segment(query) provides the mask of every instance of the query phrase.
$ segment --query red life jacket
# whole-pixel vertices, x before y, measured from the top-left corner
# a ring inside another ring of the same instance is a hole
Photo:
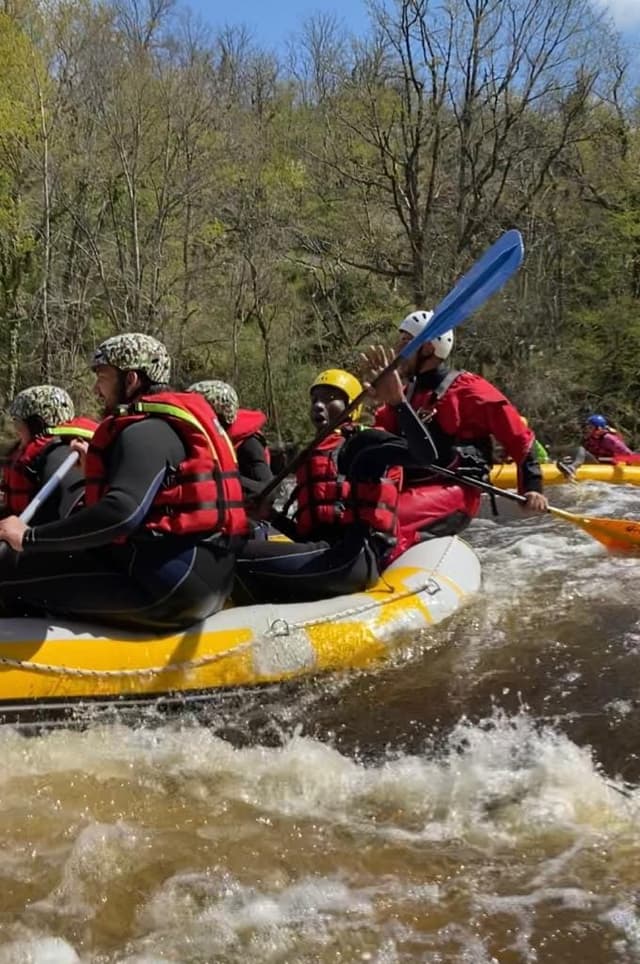
[[[149,530],[180,535],[217,532],[226,535],[246,535],[249,529],[233,446],[207,402],[197,393],[179,393],[170,391],[142,397],[101,422],[91,442],[86,462],[86,481],[85,500],[87,506],[96,504],[108,489],[105,454],[122,431],[131,425],[148,417],[161,417],[176,431],[185,446],[187,458],[177,466],[169,469],[163,485],[157,493],[142,526]]]
[[[358,522],[366,524],[375,531],[393,537],[397,535],[397,511],[401,474],[400,470],[391,470],[388,476],[374,482],[358,481],[350,484],[338,471],[337,460],[339,450],[346,440],[344,432],[335,432],[319,443],[296,473],[297,484],[288,504],[296,499],[298,504],[295,518],[298,535],[304,538],[329,527],[346,527]]]
[[[406,394],[406,399],[427,427],[438,452],[439,464],[455,469],[460,459],[460,452],[477,463],[486,467],[487,476],[493,460],[493,451],[490,437],[476,438],[467,433],[462,425],[460,434],[454,436],[444,431],[438,420],[438,405],[460,376],[466,372],[450,369],[435,390],[431,388],[416,389],[414,382],[409,387]],[[426,469],[423,475],[416,477],[415,473],[410,473],[406,486],[422,485],[427,481],[442,481],[442,477]]]
[[[3,472],[2,488],[5,508],[10,514],[20,514],[29,504],[41,486],[41,472],[46,454],[51,448],[75,439],[91,439],[98,424],[89,418],[78,417],[69,421],[47,429],[33,439],[22,449],[11,456]]]
[[[266,440],[261,430],[267,422],[267,417],[263,412],[256,410],[239,409],[236,418],[232,424],[227,430],[227,432],[236,449],[245,441],[252,436],[257,436],[265,449],[265,460],[270,466],[270,452],[266,444]]]

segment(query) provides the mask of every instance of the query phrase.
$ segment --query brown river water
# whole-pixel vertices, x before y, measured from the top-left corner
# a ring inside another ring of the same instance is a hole
[[[365,673],[314,680],[215,700],[204,717],[99,721],[87,727],[26,735],[0,727],[0,964],[123,964],[277,962],[548,964],[640,961],[640,791],[633,787],[640,778],[640,560],[611,558],[578,529],[545,517],[501,525],[477,521],[468,534],[483,563],[484,592],[453,620],[416,640],[406,640],[391,663]],[[557,504],[597,515],[640,517],[640,490],[584,484],[552,493]]]

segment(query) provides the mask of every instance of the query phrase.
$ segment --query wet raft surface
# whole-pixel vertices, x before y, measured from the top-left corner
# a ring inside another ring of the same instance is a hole
[[[477,604],[422,639],[407,640],[393,663],[375,672],[225,696],[212,706],[207,720],[184,717],[168,722],[150,717],[131,727],[116,721],[26,738],[9,728],[0,729],[2,811],[0,862],[0,961],[85,962],[380,962],[628,962],[640,960],[640,793],[628,785],[640,777],[640,560],[612,559],[580,531],[549,519],[503,524],[480,522],[469,534],[483,561],[485,589]],[[594,515],[640,515],[635,490],[590,485],[554,492],[556,503]]]

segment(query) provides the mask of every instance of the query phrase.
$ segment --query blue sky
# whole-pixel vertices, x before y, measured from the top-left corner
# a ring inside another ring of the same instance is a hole
[[[305,19],[319,12],[332,13],[344,24],[347,30],[359,33],[363,32],[368,22],[365,0],[270,0],[188,0],[183,0],[183,3],[199,13],[203,20],[215,28],[224,25],[246,25],[262,47],[281,47],[287,37],[299,30]],[[640,0],[592,0],[596,4],[608,9],[616,25],[629,40],[640,43]]]
[[[636,37],[640,36],[640,0],[598,0],[599,4],[609,10],[617,26],[625,33],[632,34]]]
[[[335,15],[338,22],[343,24],[348,32],[363,33],[368,23],[368,16],[364,0],[288,0],[182,0],[183,4],[198,12],[205,22],[214,27],[225,25],[246,25],[261,47],[280,47],[293,34],[299,31],[306,19],[319,13]]]

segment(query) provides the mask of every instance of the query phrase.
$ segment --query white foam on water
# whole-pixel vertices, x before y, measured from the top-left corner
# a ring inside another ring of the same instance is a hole
[[[139,865],[143,860],[145,834],[124,823],[120,822],[116,824],[91,823],[80,830],[63,862],[60,882],[49,895],[31,904],[29,910],[56,916],[78,917],[86,920],[94,916],[100,905],[99,897],[112,881],[124,876],[132,864]]]
[[[264,871],[252,883],[224,864],[156,880],[137,913],[134,933],[117,958],[119,964],[171,960],[207,961],[228,954],[228,960],[314,960],[353,939],[355,961],[363,951],[379,964],[408,960],[402,948],[456,945],[457,960],[491,962],[488,945],[466,925],[450,922],[427,935],[410,924],[414,906],[422,917],[451,900],[447,885],[407,877],[402,866],[423,852],[425,861],[459,847],[475,855],[479,865],[464,872],[465,887],[499,853],[521,866],[535,853],[524,896],[477,889],[474,896],[484,915],[513,916],[524,960],[535,960],[529,935],[536,906],[550,901],[582,913],[606,913],[606,897],[566,883],[585,848],[604,853],[605,868],[614,855],[628,877],[640,861],[637,827],[640,816],[640,795],[602,776],[589,752],[549,726],[541,727],[524,713],[511,717],[498,713],[479,723],[462,720],[438,752],[392,757],[364,763],[312,738],[295,735],[282,747],[233,748],[204,728],[168,726],[153,731],[115,726],[84,733],[50,734],[33,743],[4,738],[5,765],[3,799],[13,796],[11,771],[29,766],[39,777],[82,771],[85,780],[126,782],[133,800],[148,795],[151,814],[179,800],[181,815],[189,814],[190,847],[196,855],[199,841],[236,840],[241,848],[253,847]],[[104,894],[121,888],[120,880],[146,864],[162,841],[151,826],[137,826],[126,820],[106,824],[91,814],[99,795],[90,793],[67,833],[70,843],[53,890],[28,908],[40,925],[50,918],[91,921],[101,908]],[[341,854],[334,874],[310,874],[304,859],[298,868],[296,842],[299,833],[312,848]],[[359,867],[358,852],[389,855],[387,869],[372,876]],[[77,792],[69,781],[69,802],[64,797],[64,781],[52,779],[62,820]],[[284,851],[283,864],[265,877],[265,854]],[[230,807],[237,819],[223,822]],[[24,792],[21,777],[14,792]],[[629,925],[622,940],[631,940]]]
[[[598,542],[575,525],[544,516],[499,526],[485,523],[470,530],[470,540],[482,562],[483,586],[480,600],[469,619],[471,629],[468,654],[470,665],[474,666],[485,650],[518,643],[519,632],[537,615],[540,608],[548,607],[550,613],[561,610],[578,615],[614,604],[624,609],[634,605],[640,607],[640,559],[610,555]],[[633,487],[590,484],[586,491],[583,486],[549,489],[550,501],[573,511],[596,517],[640,517],[640,489]],[[580,499],[588,499],[588,506],[580,505]]]
[[[318,947],[330,941],[333,918],[339,918],[352,922],[368,922],[372,914],[372,906],[367,896],[350,888],[338,878],[304,877],[291,885],[269,891],[262,888],[243,885],[229,873],[213,869],[205,874],[177,875],[168,879],[139,913],[137,926],[146,936],[132,944],[132,955],[121,959],[129,964],[137,963],[143,945],[160,946],[164,953],[173,953],[182,941],[182,934],[187,930],[193,959],[201,960],[235,946],[243,946],[248,959],[263,960],[289,952],[300,942],[312,941]]]
[[[623,904],[613,908],[599,917],[603,922],[611,924],[616,930],[622,934],[622,938],[616,942],[616,950],[626,960],[630,959],[636,962],[640,957],[640,912],[637,906]]]
[[[637,813],[640,796],[636,791],[625,799],[597,769],[588,748],[581,748],[550,727],[539,728],[524,712],[511,718],[499,713],[479,724],[463,721],[456,726],[438,757],[404,755],[367,766],[312,738],[296,735],[281,747],[236,748],[201,727],[167,727],[152,731],[116,726],[81,733],[53,734],[34,743],[4,740],[3,751],[5,785],[23,769],[40,775],[81,769],[85,778],[127,777],[133,786],[146,792],[164,794],[166,786],[202,800],[204,794],[212,810],[233,799],[266,814],[365,823],[373,834],[410,831],[402,817],[410,814],[410,827],[423,820],[425,828],[439,827],[438,835],[475,830],[487,824],[529,833],[547,827],[587,826],[628,819],[631,806]],[[104,866],[135,843],[140,831],[123,823],[111,827],[87,826],[77,838],[73,872],[81,876],[94,866],[93,851],[102,851]],[[372,809],[380,808],[375,820],[365,818]]]
[[[55,937],[33,937],[22,940],[9,941],[0,947],[0,964],[80,964],[81,959],[72,946],[62,939]]]

